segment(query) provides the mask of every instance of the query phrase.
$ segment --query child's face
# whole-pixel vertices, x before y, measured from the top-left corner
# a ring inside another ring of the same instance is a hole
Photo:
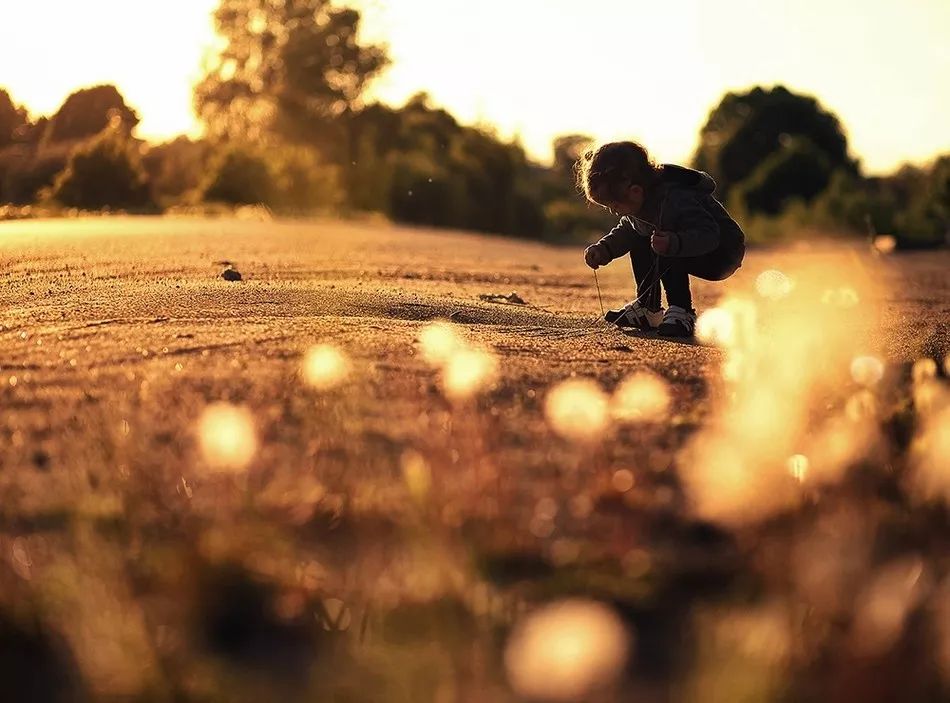
[[[641,211],[644,199],[644,195],[643,188],[638,185],[631,185],[622,192],[623,197],[620,199],[610,198],[598,202],[609,211],[613,214],[619,216],[636,216]]]

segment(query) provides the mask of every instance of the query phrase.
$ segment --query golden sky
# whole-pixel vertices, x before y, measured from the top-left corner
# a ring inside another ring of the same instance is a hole
[[[726,90],[780,82],[793,89],[813,93],[844,121],[853,151],[871,172],[883,172],[904,161],[920,162],[950,149],[950,0],[675,0],[354,0],[365,12],[365,36],[388,42],[394,65],[373,89],[376,96],[395,103],[422,89],[463,121],[495,124],[503,136],[518,135],[533,156],[548,159],[553,136],[578,131],[604,139],[631,137],[642,140],[661,161],[687,161],[706,116]],[[43,2],[0,0],[0,84],[35,115],[51,113],[75,88],[102,82],[115,82],[142,119],[139,135],[157,139],[196,129],[191,110],[191,85],[200,74],[201,60],[214,40],[209,14],[217,0],[50,0]]]

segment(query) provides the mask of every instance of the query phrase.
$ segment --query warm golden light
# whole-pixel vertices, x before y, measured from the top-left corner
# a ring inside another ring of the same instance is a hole
[[[795,295],[784,299],[782,305],[771,305],[776,295],[744,296],[739,290],[699,320],[697,335],[708,341],[714,341],[724,348],[723,374],[731,388],[716,416],[689,443],[678,460],[694,510],[705,518],[727,523],[753,522],[795,505],[800,493],[792,489],[797,481],[818,485],[838,480],[852,463],[873,449],[877,430],[877,401],[867,388],[842,399],[841,389],[849,371],[856,381],[869,385],[879,383],[884,365],[872,357],[855,358],[871,332],[872,322],[867,315],[857,319],[848,309],[868,292],[847,281],[850,274],[864,274],[848,257],[835,257],[798,266],[789,279],[795,281]],[[845,282],[830,297],[825,283],[832,277]],[[841,410],[815,425],[814,419],[826,413],[829,408]],[[815,322],[816,311],[824,300],[830,304],[821,311],[821,324]],[[762,294],[761,278],[755,285]],[[773,275],[772,283],[783,279]]]
[[[788,296],[791,292],[793,288],[793,282],[785,274],[780,271],[772,269],[763,272],[757,277],[755,286],[757,292],[761,297],[773,300],[779,300]]]
[[[809,462],[807,457],[801,454],[796,454],[789,458],[787,463],[789,472],[797,481],[804,482],[807,475]]]
[[[257,439],[254,421],[249,411],[244,408],[225,403],[217,403],[206,407],[198,422],[198,433],[200,446],[205,462],[214,469],[224,472],[239,472],[247,468],[257,450]]]
[[[614,418],[622,422],[659,422],[666,416],[671,402],[669,390],[665,381],[651,372],[640,371],[633,374],[623,381],[616,390],[612,399],[611,411]]]
[[[603,691],[618,679],[627,661],[631,648],[631,636],[617,616],[610,608],[598,602],[583,600],[568,600],[548,605],[530,614],[515,629],[505,651],[505,663],[510,684],[517,694],[526,698],[553,701],[582,701]]]
[[[460,338],[455,329],[450,323],[436,322],[427,325],[419,332],[418,340],[423,357],[429,364],[438,365],[446,363],[454,353],[465,347],[464,341]]]
[[[696,337],[706,343],[724,347],[732,345],[736,340],[735,321],[729,312],[721,308],[712,308],[703,312],[696,321]]]
[[[897,244],[897,239],[891,235],[879,235],[874,238],[873,243],[874,249],[881,254],[889,254],[895,251]]]
[[[555,386],[549,393],[545,402],[545,413],[548,421],[554,431],[560,435],[569,439],[580,441],[592,441],[600,437],[609,423],[609,408],[607,396],[596,382],[586,379],[569,379]]]
[[[446,395],[454,399],[466,399],[482,391],[492,384],[497,377],[498,369],[498,361],[494,354],[482,350],[470,349],[463,349],[452,354],[443,368],[443,383]]]
[[[351,364],[345,353],[331,345],[321,344],[310,348],[304,356],[302,366],[302,375],[305,382],[311,387],[318,390],[328,390],[342,383],[350,373]]]
[[[852,379],[857,383],[864,386],[874,386],[880,381],[884,373],[884,366],[880,359],[872,356],[860,356],[854,358],[850,367]]]

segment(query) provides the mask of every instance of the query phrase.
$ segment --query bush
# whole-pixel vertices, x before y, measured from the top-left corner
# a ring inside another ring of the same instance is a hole
[[[25,205],[35,202],[41,191],[51,186],[56,178],[67,166],[74,145],[61,145],[36,148],[26,145],[16,145],[0,150],[0,202],[18,205]]]
[[[217,202],[233,205],[248,205],[261,204],[271,206],[274,202],[276,193],[274,172],[263,156],[248,147],[233,147],[219,154],[214,162],[204,184],[200,189],[201,198],[207,202]]]
[[[305,214],[317,211],[325,211],[337,208],[343,200],[343,192],[341,188],[338,170],[324,162],[316,151],[308,148],[288,146],[274,149],[271,153],[271,166],[275,179],[274,206],[281,211],[296,214]]]
[[[119,128],[109,128],[74,151],[65,170],[57,177],[49,193],[52,199],[66,206],[89,210],[116,208],[140,210],[152,208],[154,204],[146,174],[137,147]]]
[[[188,195],[196,192],[207,169],[210,147],[204,141],[193,141],[185,137],[180,137],[170,142],[151,147],[143,157],[143,164],[148,174],[155,197],[161,203],[168,205],[180,202]]]

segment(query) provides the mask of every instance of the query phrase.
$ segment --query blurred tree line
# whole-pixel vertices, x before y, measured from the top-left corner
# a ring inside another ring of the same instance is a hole
[[[595,237],[612,224],[610,215],[584,203],[575,186],[574,163],[593,141],[585,135],[566,135],[555,140],[552,166],[533,163],[519,143],[503,140],[489,130],[463,125],[420,93],[399,108],[365,101],[366,86],[389,64],[385,48],[359,42],[359,12],[325,0],[222,0],[214,18],[225,45],[195,89],[195,108],[206,130],[201,141],[182,137],[161,145],[148,145],[132,136],[139,119],[114,86],[98,86],[74,92],[52,117],[33,120],[0,89],[0,204],[47,203],[88,210],[117,209],[146,213],[205,204],[259,204],[281,213],[374,211],[406,223],[480,230],[554,241]],[[864,178],[859,163],[849,156],[846,136],[838,119],[814,99],[778,87],[725,95],[702,129],[693,165],[711,173],[719,183],[719,193],[756,241],[771,240],[805,226],[837,231],[893,233],[908,243],[943,243],[950,228],[950,154],[923,168],[907,166],[885,178]]]

